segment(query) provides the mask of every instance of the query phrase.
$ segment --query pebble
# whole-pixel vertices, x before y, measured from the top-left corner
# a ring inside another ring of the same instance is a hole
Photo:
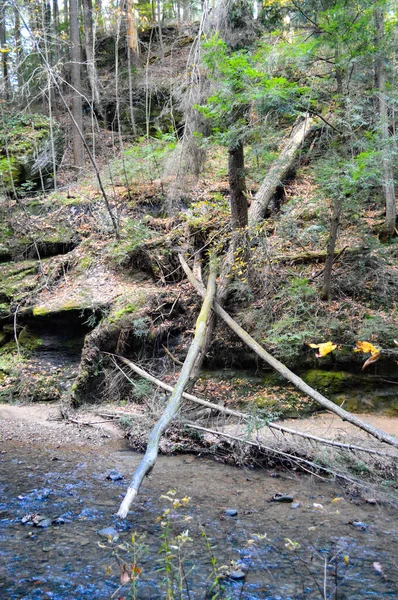
[[[234,517],[238,515],[238,511],[236,509],[232,509],[226,509],[224,512],[225,515],[230,517]]]
[[[107,527],[97,531],[97,534],[101,537],[106,539],[110,539],[112,541],[116,541],[119,537],[118,533],[114,527]]]
[[[293,496],[288,495],[288,494],[277,493],[272,497],[271,501],[275,502],[286,503],[292,503],[294,500]]]
[[[296,509],[300,507],[301,505],[301,503],[299,502],[293,502],[291,505],[291,509]]]
[[[52,523],[51,519],[47,518],[45,518],[33,524],[36,525],[34,526],[41,528],[45,528],[50,527]]]
[[[244,579],[246,575],[244,571],[240,569],[239,569],[232,571],[229,576],[232,579],[236,580],[240,580]]]
[[[113,481],[119,481],[123,479],[123,475],[119,472],[116,470],[111,470],[107,476],[107,479]]]
[[[362,531],[366,531],[369,527],[369,525],[359,521],[353,521],[349,523],[351,524],[356,528]]]

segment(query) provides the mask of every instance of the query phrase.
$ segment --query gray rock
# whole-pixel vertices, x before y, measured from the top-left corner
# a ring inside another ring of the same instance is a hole
[[[230,509],[226,509],[224,512],[225,516],[234,517],[238,515],[238,511],[236,509],[232,509],[232,508]]]
[[[111,470],[107,476],[107,479],[113,481],[119,481],[123,479],[123,475],[119,472],[116,470]]]
[[[277,493],[271,498],[272,503],[273,502],[286,503],[291,503],[294,501],[294,497],[287,494]]]
[[[291,509],[296,509],[300,507],[301,505],[301,503],[299,502],[293,502],[291,505]]]
[[[43,518],[45,519],[42,519],[36,523],[33,524],[37,527],[44,528],[50,527],[52,524],[52,520],[48,518]]]
[[[119,534],[118,533],[114,527],[107,527],[97,531],[97,534],[101,537],[111,541],[115,541],[119,538]]]
[[[246,575],[245,572],[240,569],[235,569],[237,570],[232,571],[229,576],[232,579],[236,580],[240,580],[244,579]]]

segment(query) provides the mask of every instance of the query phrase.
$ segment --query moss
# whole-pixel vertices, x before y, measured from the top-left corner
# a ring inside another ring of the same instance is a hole
[[[357,382],[355,377],[349,373],[342,371],[329,371],[318,369],[311,369],[301,376],[307,384],[317,390],[324,390],[331,394],[337,393],[343,390],[348,386],[357,384]]]
[[[80,311],[85,309],[86,307],[79,304],[75,301],[70,301],[60,306],[55,309],[53,308],[49,308],[43,305],[35,306],[33,309],[33,316],[38,317],[47,316],[57,314],[64,312],[73,311]]]
[[[116,310],[109,316],[109,323],[115,323],[126,315],[138,312],[146,303],[147,297],[145,294],[140,294],[133,301],[129,301],[124,297],[120,298],[115,306]]]
[[[18,337],[18,342],[24,350],[31,352],[41,347],[44,341],[39,337],[30,332],[26,326],[20,333]]]

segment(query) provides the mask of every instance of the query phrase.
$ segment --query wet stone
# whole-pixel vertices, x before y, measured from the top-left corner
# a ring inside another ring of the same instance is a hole
[[[113,481],[118,481],[123,480],[123,475],[119,472],[116,470],[111,470],[107,476],[107,479]]]
[[[241,580],[245,578],[245,574],[246,575],[244,571],[240,569],[235,569],[237,570],[232,571],[229,576],[231,580],[232,579],[237,580]]]
[[[296,509],[300,507],[301,505],[301,503],[299,502],[292,502],[291,507],[291,509]]]
[[[271,499],[272,502],[287,503],[293,503],[294,499],[294,497],[288,494],[276,493]]]
[[[101,537],[105,539],[109,539],[112,541],[116,541],[119,537],[118,533],[114,527],[107,527],[97,531],[97,534]]]
[[[232,508],[230,509],[226,509],[224,512],[225,516],[234,517],[238,515],[238,511],[236,509],[232,509]]]
[[[52,524],[52,523],[51,519],[47,518],[45,518],[33,524],[36,525],[34,526],[41,528],[46,528],[51,526]]]

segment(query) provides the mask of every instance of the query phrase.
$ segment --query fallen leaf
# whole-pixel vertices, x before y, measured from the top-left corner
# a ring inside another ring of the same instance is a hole
[[[379,351],[380,352],[373,353],[365,362],[362,367],[362,371],[370,365],[376,362],[380,358],[381,352]]]
[[[369,342],[363,341],[357,341],[356,343],[356,347],[353,352],[360,352],[367,353],[376,354],[380,352],[380,349],[375,347],[374,345]]]
[[[332,340],[324,343],[318,344],[309,343],[308,346],[315,349],[317,349],[320,351],[315,355],[318,357],[324,357],[331,352],[337,347],[337,344],[333,344]]]

